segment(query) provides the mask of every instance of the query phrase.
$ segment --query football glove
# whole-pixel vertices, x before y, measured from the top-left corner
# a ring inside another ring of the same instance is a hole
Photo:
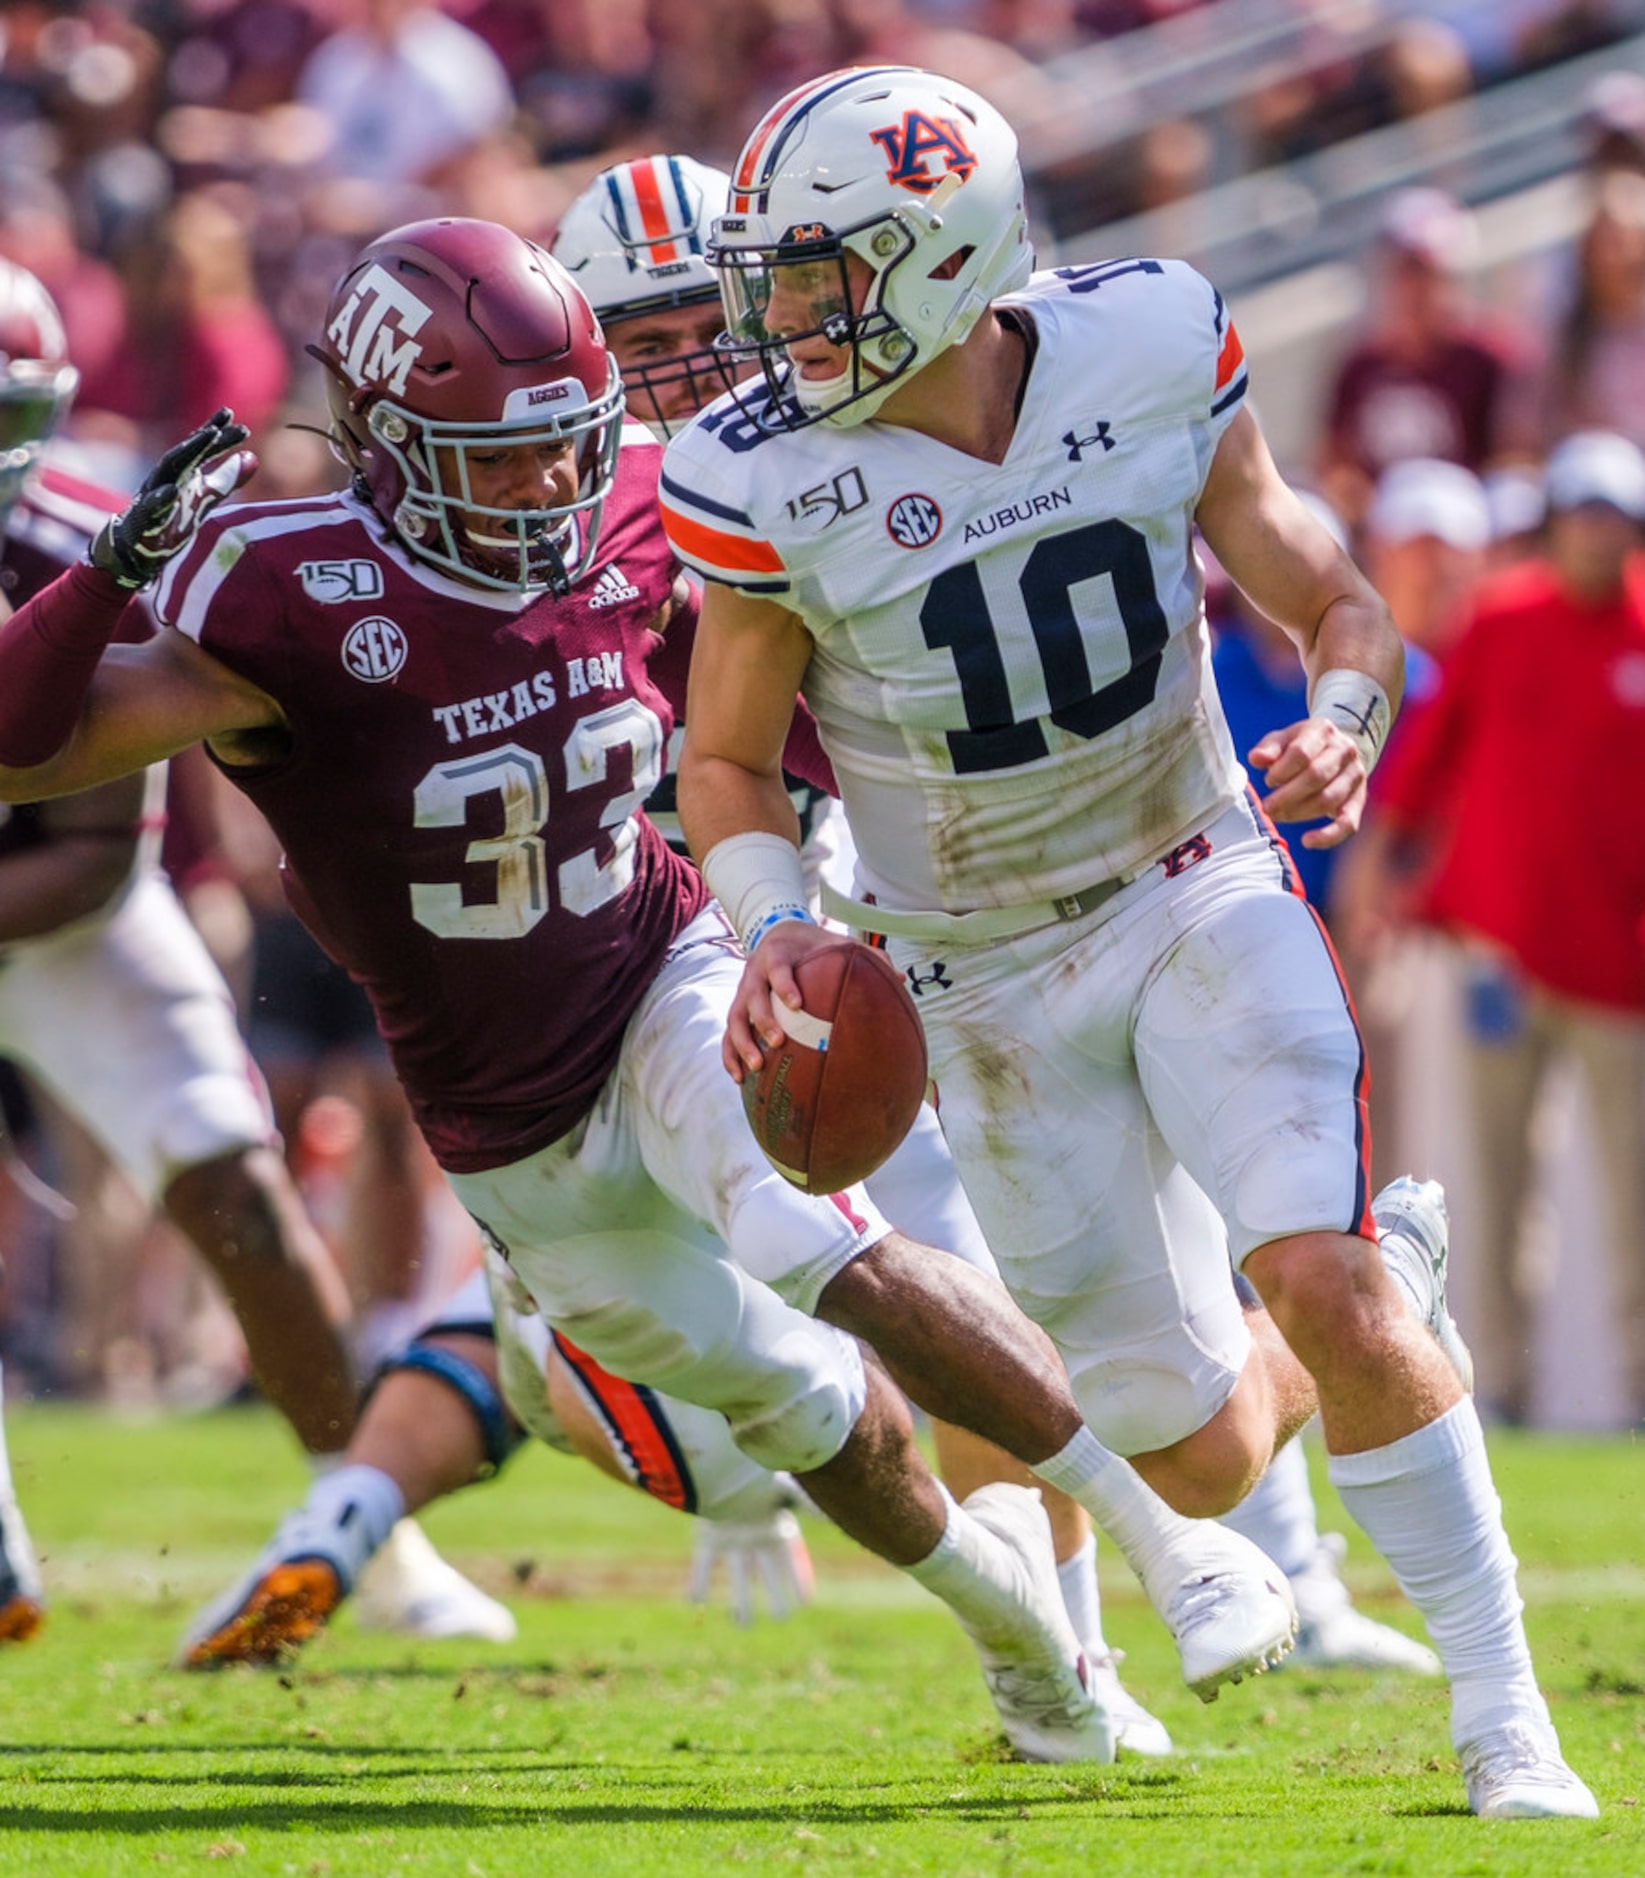
[[[155,581],[166,562],[185,546],[208,513],[249,479],[258,465],[255,455],[243,447],[250,433],[224,408],[198,430],[166,452],[138,489],[129,506],[100,530],[90,547],[89,560],[127,591],[137,592]]]
[[[701,1519],[696,1522],[696,1539],[688,1589],[690,1602],[707,1603],[718,1566],[724,1564],[731,1615],[739,1625],[751,1625],[756,1615],[756,1587],[761,1588],[772,1617],[782,1618],[812,1600],[815,1587],[814,1568],[797,1519],[789,1509],[781,1507],[764,1519],[740,1521]]]

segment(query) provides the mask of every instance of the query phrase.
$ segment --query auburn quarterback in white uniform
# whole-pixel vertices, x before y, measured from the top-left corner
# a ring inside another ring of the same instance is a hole
[[[1410,1185],[1380,1252],[1367,1178],[1364,1057],[1345,986],[1277,837],[1248,800],[1212,681],[1193,538],[1196,523],[1235,580],[1294,636],[1310,678],[1310,715],[1256,745],[1277,817],[1325,821],[1307,840],[1332,844],[1351,834],[1401,686],[1401,643],[1380,599],[1278,476],[1249,410],[1240,344],[1218,293],[1184,264],[1140,258],[1032,277],[1014,134],[995,110],[962,86],[905,67],[836,71],[788,95],[754,129],[713,236],[732,346],[764,367],[764,383],[721,399],[671,443],[661,482],[665,522],[681,555],[709,580],[693,663],[679,794],[685,832],[751,956],[726,1034],[727,1068],[746,1075],[818,934],[806,919],[789,819],[771,773],[797,684],[816,713],[860,851],[861,900],[833,907],[884,938],[921,1000],[945,1129],[986,1236],[1017,1299],[1057,1339],[1090,1427],[1184,1511],[1217,1512],[1236,1502],[1318,1401],[1337,1486],[1422,1611],[1453,1680],[1453,1731],[1475,1811],[1504,1816],[1592,1813],[1594,1799],[1564,1764],[1526,1651],[1509,1550],[1443,1289],[1443,1214],[1436,1195]],[[1273,1313],[1256,1352],[1227,1278],[1222,1226],[1236,1262]]]

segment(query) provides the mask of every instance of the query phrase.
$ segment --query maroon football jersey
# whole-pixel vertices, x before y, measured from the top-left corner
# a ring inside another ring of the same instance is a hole
[[[390,541],[374,512],[351,495],[236,508],[211,518],[162,580],[156,611],[279,703],[289,728],[289,752],[265,768],[227,772],[267,817],[284,845],[289,897],[320,943],[364,986],[424,1134],[443,1167],[465,1173],[515,1161],[565,1134],[590,1110],[616,1061],[623,1031],[673,939],[708,897],[694,868],[672,853],[639,808],[655,783],[680,695],[659,673],[685,663],[654,629],[679,572],[656,517],[657,446],[625,443],[591,571],[565,599],[473,589],[418,564]]]

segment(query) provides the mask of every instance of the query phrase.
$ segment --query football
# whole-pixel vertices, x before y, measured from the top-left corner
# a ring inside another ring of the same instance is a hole
[[[833,1194],[861,1180],[877,1169],[904,1139],[918,1112],[928,1080],[926,1044],[918,1010],[897,969],[883,954],[858,941],[844,938],[807,955],[795,970],[803,1002],[799,1012],[776,1006],[787,1035],[781,1045],[767,1048],[761,1068],[742,1081],[744,1104],[757,1141],[778,1171],[808,1194]]]

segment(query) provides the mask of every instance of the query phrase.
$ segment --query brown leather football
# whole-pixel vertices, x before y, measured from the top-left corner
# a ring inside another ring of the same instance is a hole
[[[918,1112],[928,1081],[926,1044],[918,1010],[897,969],[883,954],[854,939],[844,939],[806,955],[795,970],[804,1006],[798,1013],[777,1006],[788,1034],[781,1045],[767,1048],[761,1069],[742,1082],[744,1104],[757,1141],[780,1173],[809,1194],[838,1192],[873,1173],[902,1142]]]

